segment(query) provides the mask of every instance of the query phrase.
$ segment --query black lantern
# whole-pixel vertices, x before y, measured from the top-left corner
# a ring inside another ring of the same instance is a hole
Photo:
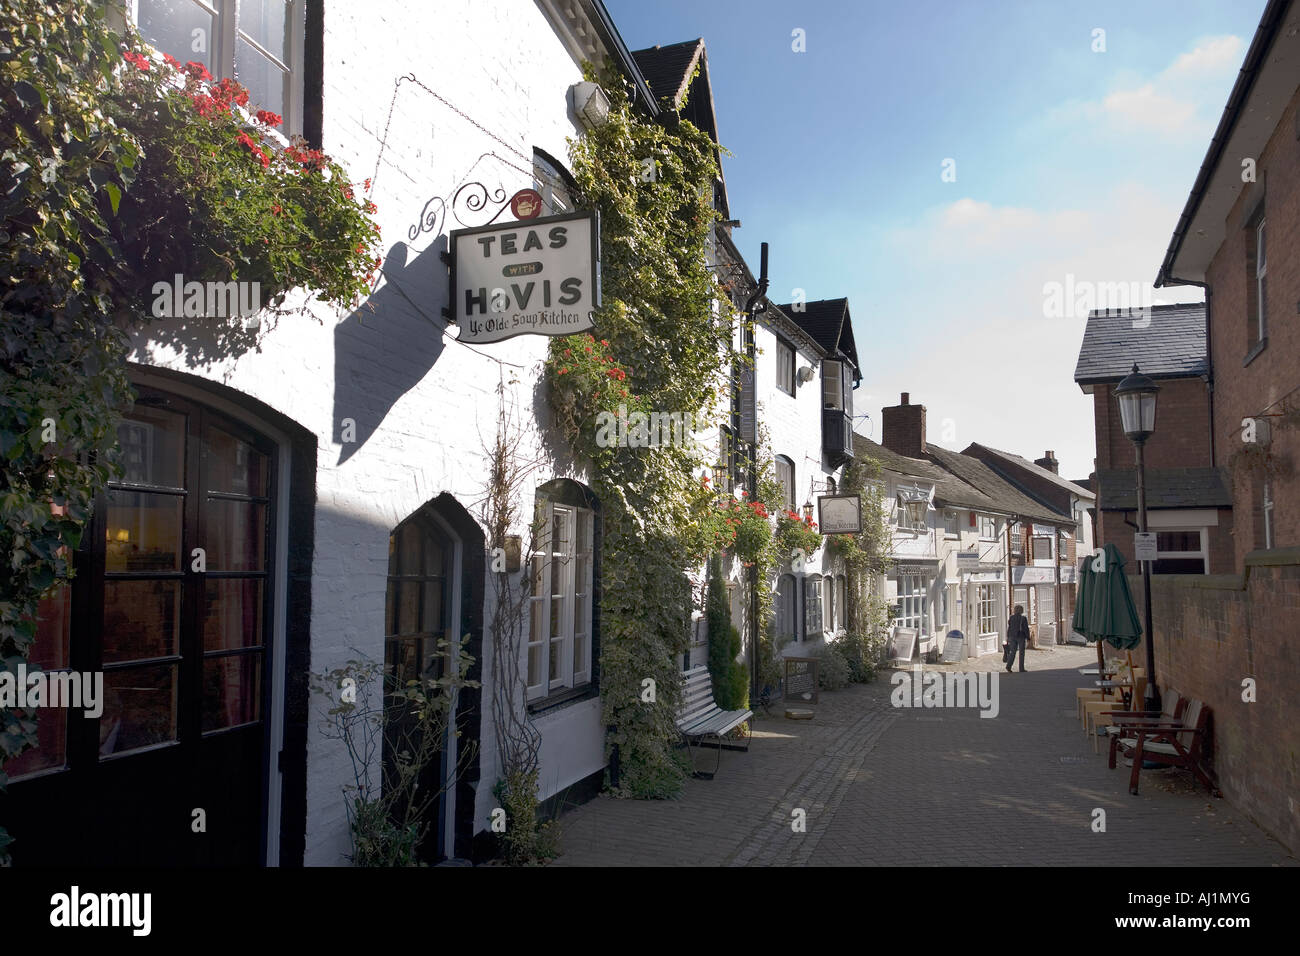
[[[1114,391],[1119,403],[1123,430],[1128,438],[1136,444],[1143,444],[1155,430],[1158,385],[1151,378],[1141,373],[1136,362],[1131,373],[1119,382]]]
[[[811,521],[813,516],[814,508],[813,504],[810,500],[805,502],[805,503],[802,507],[803,514],[806,521]]]

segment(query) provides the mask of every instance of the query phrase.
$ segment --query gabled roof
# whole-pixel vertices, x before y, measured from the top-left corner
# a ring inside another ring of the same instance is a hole
[[[722,171],[722,159],[716,112],[714,104],[705,43],[701,38],[664,46],[656,46],[633,52],[631,56],[636,62],[639,74],[643,76],[657,98],[659,110],[677,114],[707,134],[715,144],[714,155],[718,170],[717,188],[721,191],[714,199],[724,219],[731,219],[725,176]]]
[[[992,501],[994,511],[1026,519],[1055,523],[1075,524],[1072,517],[1049,507],[1025,495],[998,475],[983,462],[975,458],[932,445],[927,445],[927,454],[934,462],[976,489]]]
[[[1208,373],[1205,326],[1206,310],[1204,303],[1152,305],[1150,315],[1146,320],[1116,311],[1095,310],[1089,316],[1073,378],[1087,394],[1095,384],[1117,382],[1128,374],[1136,362],[1142,372],[1154,379],[1196,377]]]
[[[853,334],[852,324],[847,298],[832,299],[779,305],[779,309],[809,333],[823,348],[832,357],[839,352],[847,356],[853,363],[855,369],[854,378],[855,384],[861,380],[860,367]]]
[[[631,54],[654,94],[661,103],[665,100],[668,109],[677,110],[687,93],[692,75],[705,49],[702,38],[663,46],[657,46],[635,51]]]
[[[882,468],[904,477],[918,479],[932,483],[935,487],[935,498],[938,503],[956,505],[977,510],[998,510],[992,499],[967,483],[962,481],[929,459],[919,459],[900,455],[854,432],[853,439],[855,456],[860,460],[869,458],[878,462]]]
[[[1228,212],[1249,185],[1242,180],[1241,157],[1259,157],[1300,83],[1300,31],[1295,24],[1293,0],[1269,0],[1176,227],[1154,285],[1204,284],[1207,265],[1224,240]],[[1262,191],[1262,180],[1255,191]]]
[[[1005,463],[1047,480],[1061,488],[1081,498],[1094,499],[1095,495],[1086,487],[1065,479],[1058,474],[1018,455],[977,443],[973,443],[961,453],[969,455],[971,447],[980,448],[991,455],[1003,460]],[[1020,487],[1011,477],[1003,474],[1003,478]],[[1029,495],[1028,489],[1022,489]]]
[[[1233,504],[1222,469],[1209,467],[1146,469],[1147,506],[1152,509],[1175,508],[1228,508]],[[1132,511],[1137,509],[1136,469],[1102,469],[1097,473],[1100,505],[1103,511]]]

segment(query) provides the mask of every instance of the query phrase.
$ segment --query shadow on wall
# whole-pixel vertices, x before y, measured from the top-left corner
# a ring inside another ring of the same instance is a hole
[[[415,254],[404,241],[391,246],[382,265],[383,280],[377,291],[334,329],[334,391],[332,439],[341,446],[338,464],[345,462],[368,442],[399,398],[427,376],[446,348],[441,310],[448,302],[449,274],[439,255],[448,249],[446,235],[440,235],[425,249]]]

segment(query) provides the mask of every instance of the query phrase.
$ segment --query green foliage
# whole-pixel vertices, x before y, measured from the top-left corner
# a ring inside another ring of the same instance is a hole
[[[343,305],[363,294],[377,231],[351,193],[340,168],[321,155],[275,148],[266,137],[264,124],[232,109],[247,94],[234,83],[204,92],[198,81],[142,54],[106,26],[103,4],[61,0],[8,0],[0,10],[0,166],[7,187],[0,195],[0,552],[9,558],[0,567],[0,665],[11,672],[30,658],[40,598],[72,578],[71,554],[78,546],[95,498],[115,473],[116,423],[133,398],[125,371],[126,337],[151,311],[154,284],[182,273],[186,280],[260,280],[262,295],[272,301],[297,284]],[[35,713],[0,710],[0,766],[36,743]],[[232,328],[210,328],[223,348],[250,347],[254,339],[235,317]],[[0,863],[10,837],[0,827]]]
[[[818,681],[820,689],[829,690],[837,690],[849,685],[851,678],[851,667],[838,642],[832,641],[815,648],[811,652],[818,660]]]
[[[822,545],[823,539],[811,517],[802,517],[791,510],[782,510],[777,513],[776,521],[775,544],[778,554],[788,560],[797,552],[801,552],[805,559],[810,559]]]
[[[743,646],[741,636],[737,628],[733,625],[729,630],[729,647],[731,654],[728,672],[726,676],[726,693],[719,699],[715,692],[715,700],[722,709],[731,710],[741,710],[749,708],[749,674],[745,663],[738,659]]]
[[[559,840],[554,821],[539,822],[537,815],[538,769],[527,771],[514,771],[497,783],[494,793],[505,811],[506,821],[501,840],[504,861],[511,866],[533,865],[547,862],[557,856],[559,851]]]
[[[719,397],[710,386],[730,364],[731,318],[726,298],[707,266],[706,253],[714,219],[712,184],[718,172],[711,138],[685,120],[670,128],[645,121],[630,105],[619,81],[604,83],[611,97],[610,121],[571,143],[572,163],[582,207],[600,210],[603,306],[596,314],[598,335],[552,339],[544,375],[558,430],[574,450],[592,462],[591,483],[603,506],[601,688],[608,747],[617,750],[619,793],[641,797],[672,797],[679,792],[686,770],[674,722],[680,702],[679,662],[687,647],[693,596],[687,574],[710,551],[712,492],[694,476],[703,463],[696,449],[682,443],[638,448],[610,446],[598,441],[600,412],[617,414],[618,406],[711,417]],[[654,679],[658,694],[653,705],[641,701],[642,680]],[[655,176],[645,178],[645,158],[654,160]],[[713,315],[713,300],[722,300],[723,316]]]
[[[847,631],[860,636],[866,655],[863,666],[874,673],[875,661],[871,649],[883,644],[882,629],[888,625],[889,607],[875,591],[875,581],[890,568],[890,535],[880,465],[875,460],[858,458],[845,467],[840,484],[840,494],[861,496],[862,530],[858,535],[831,535],[827,546],[831,553],[842,557],[846,566],[848,582],[846,597]]]
[[[390,668],[365,658],[349,660],[341,667],[310,676],[311,691],[324,700],[323,736],[343,742],[352,764],[353,782],[344,788],[352,840],[352,863],[362,867],[424,866],[417,852],[431,825],[430,813],[443,789],[426,786],[425,773],[440,761],[454,703],[461,688],[480,686],[459,676],[473,667],[473,658],[463,650],[464,639],[456,649],[458,664],[442,676],[397,682]],[[472,748],[458,747],[458,769],[474,756]],[[452,649],[449,641],[438,640],[438,654],[446,660]]]
[[[842,637],[836,641],[836,645],[848,664],[850,681],[856,683],[866,683],[874,680],[882,661],[886,644],[884,629],[877,628],[865,635],[857,631],[849,631]],[[884,600],[872,597],[868,600],[877,602],[883,607]]]

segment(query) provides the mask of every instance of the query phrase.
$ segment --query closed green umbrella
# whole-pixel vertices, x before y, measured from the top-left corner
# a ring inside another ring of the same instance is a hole
[[[1121,651],[1132,649],[1140,643],[1142,629],[1124,571],[1125,560],[1113,543],[1104,547],[1104,571],[1092,573],[1092,581],[1087,593],[1086,628],[1082,631],[1089,640],[1105,640]]]

